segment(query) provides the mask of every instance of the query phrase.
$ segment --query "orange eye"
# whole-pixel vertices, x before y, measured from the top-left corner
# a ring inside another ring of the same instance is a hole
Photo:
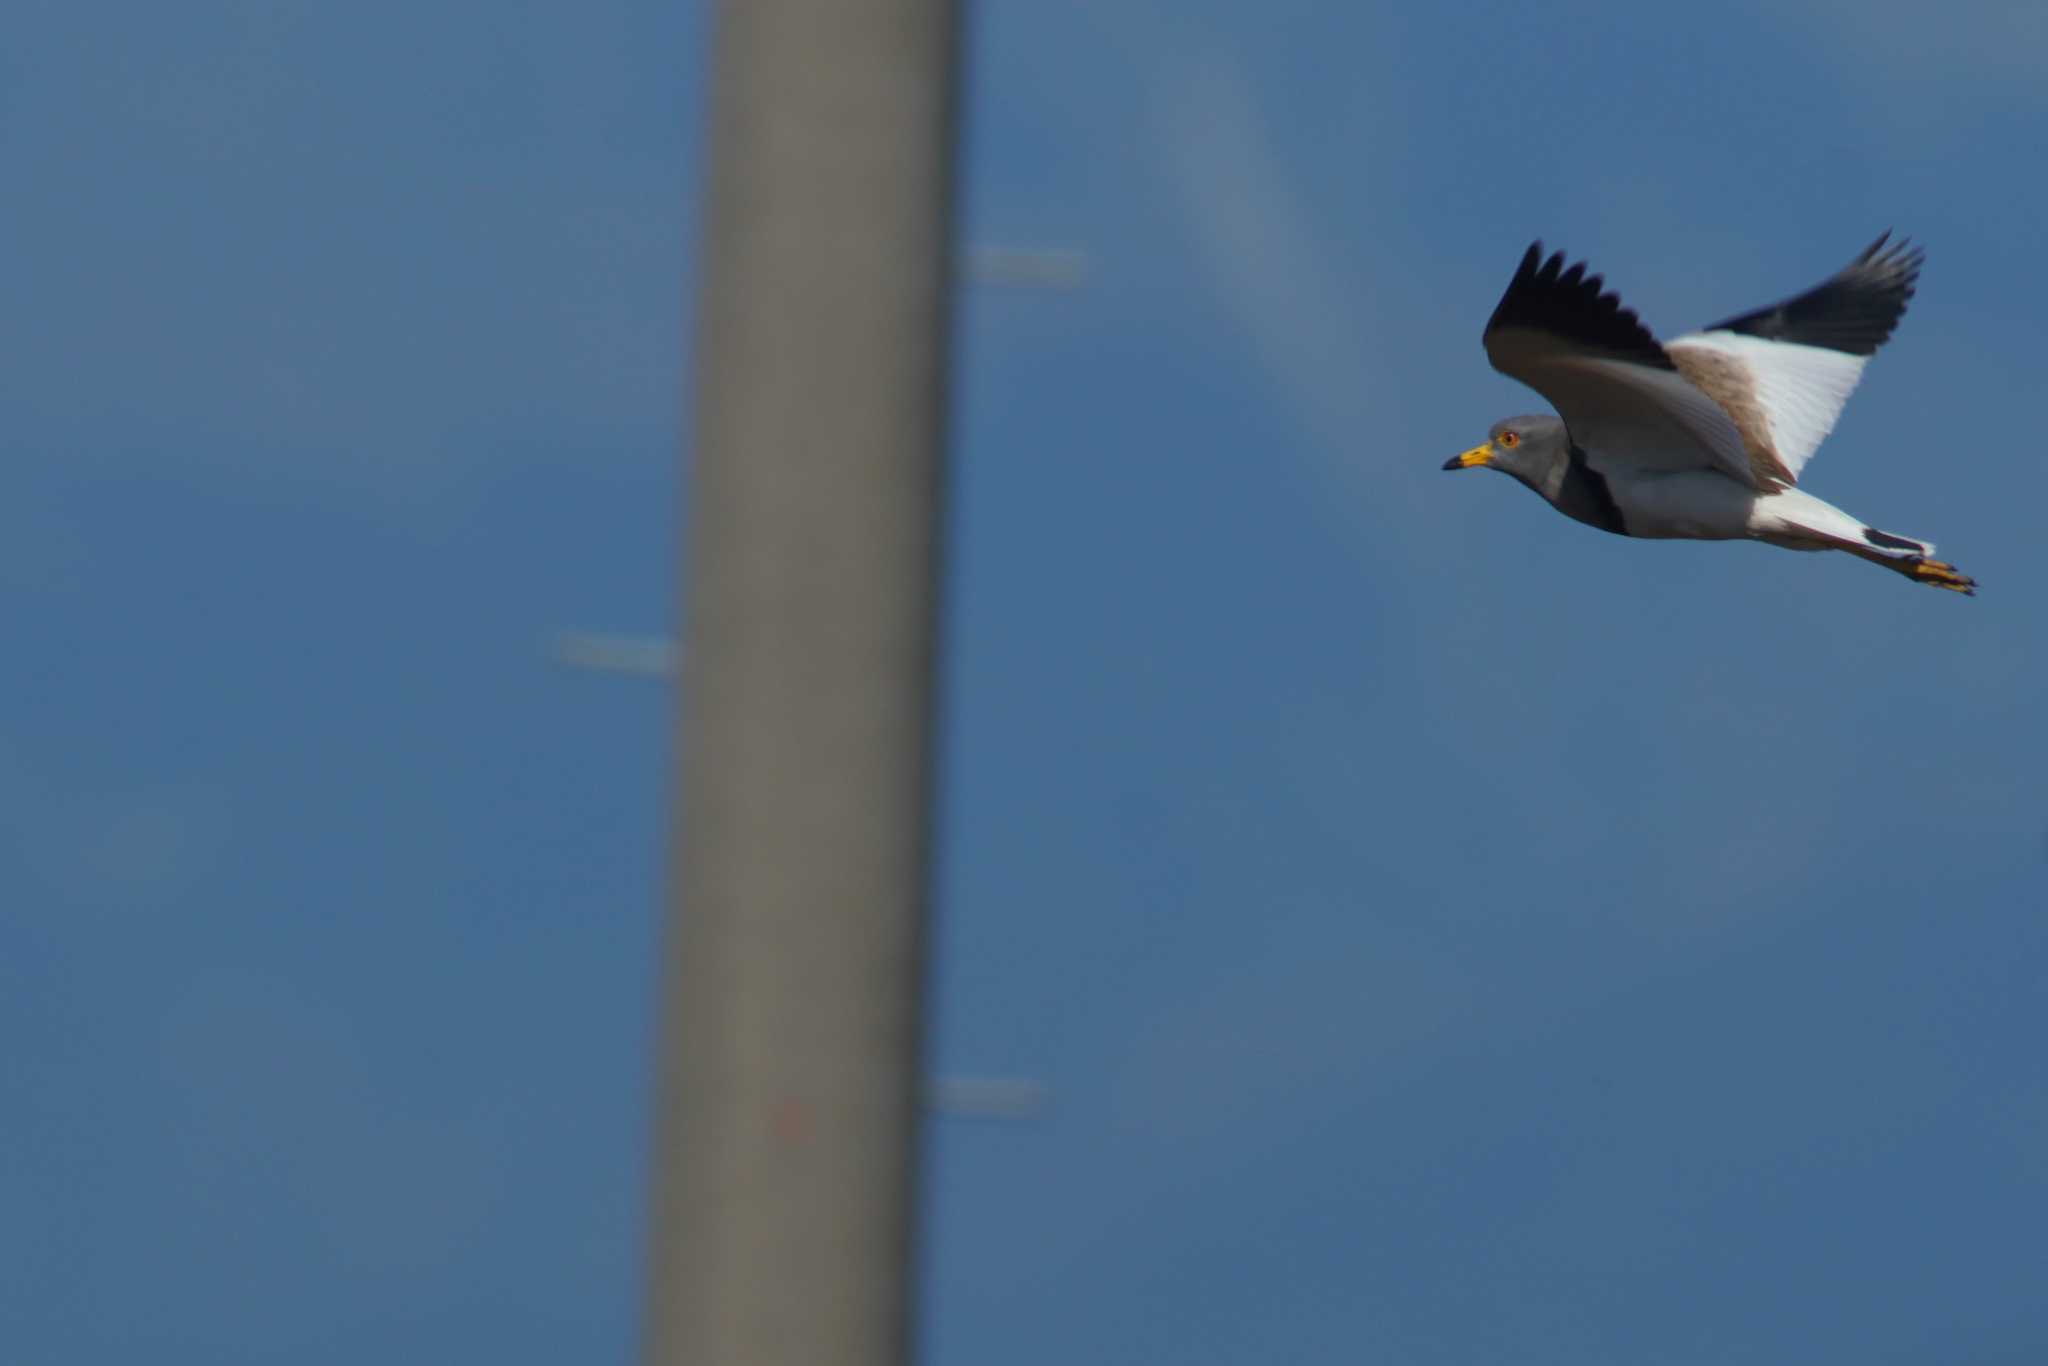
[[[1519,434],[1510,430],[1502,432],[1496,443],[1504,448],[1512,448],[1518,444],[1520,439]]]

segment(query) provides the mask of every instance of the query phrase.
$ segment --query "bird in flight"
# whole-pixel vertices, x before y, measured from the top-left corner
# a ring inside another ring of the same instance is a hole
[[[1482,335],[1491,365],[1543,394],[1559,414],[1515,417],[1493,424],[1486,442],[1446,462],[1445,470],[1491,468],[1514,476],[1566,515],[1606,531],[1642,538],[1753,539],[1790,550],[1842,550],[1931,586],[1973,595],[1976,581],[1934,557],[1934,544],[1876,529],[1797,486],[1800,473],[1831,430],[1870,357],[1890,337],[1913,294],[1925,253],[1886,234],[1833,277],[1797,296],[1662,343],[1581,263],[1566,267],[1562,252],[1545,259],[1540,241],[1529,248]]]

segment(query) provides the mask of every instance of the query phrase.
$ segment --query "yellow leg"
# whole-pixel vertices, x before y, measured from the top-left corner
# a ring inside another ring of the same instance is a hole
[[[1967,595],[1974,595],[1976,584],[1974,579],[1957,571],[1951,564],[1933,559],[1918,559],[1905,562],[1904,571],[1915,581]]]

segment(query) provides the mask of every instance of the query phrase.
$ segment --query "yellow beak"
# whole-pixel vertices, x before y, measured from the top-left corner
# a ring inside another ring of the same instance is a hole
[[[1494,458],[1494,450],[1490,443],[1471,449],[1447,461],[1442,469],[1452,471],[1490,465]]]

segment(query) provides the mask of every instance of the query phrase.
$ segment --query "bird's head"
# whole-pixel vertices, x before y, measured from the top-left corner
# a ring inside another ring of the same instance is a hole
[[[1450,459],[1443,467],[1446,471],[1488,467],[1514,476],[1533,488],[1544,489],[1554,484],[1553,473],[1569,461],[1571,442],[1563,421],[1550,415],[1530,415],[1505,419],[1492,425],[1487,442]]]

